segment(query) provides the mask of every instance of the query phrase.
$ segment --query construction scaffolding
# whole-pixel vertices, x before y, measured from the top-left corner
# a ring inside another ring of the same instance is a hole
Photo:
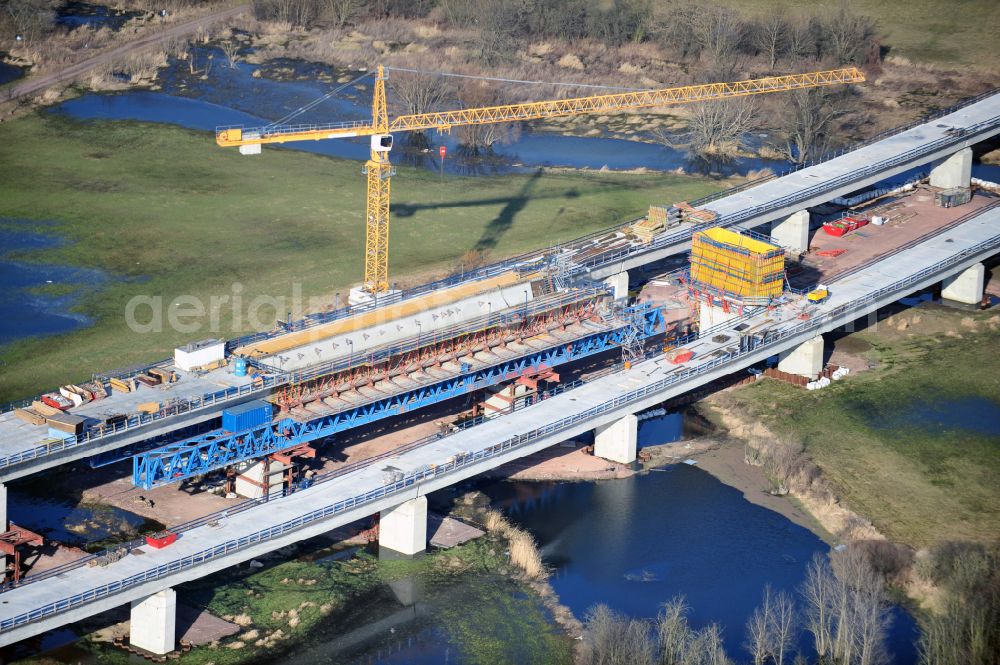
[[[780,295],[783,291],[785,274],[783,250],[779,247],[724,228],[714,228],[693,233],[690,265],[691,290],[696,294],[747,304],[763,304]]]

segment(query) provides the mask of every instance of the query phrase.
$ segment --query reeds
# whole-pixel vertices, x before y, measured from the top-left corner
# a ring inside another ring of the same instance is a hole
[[[535,579],[540,579],[544,577],[546,572],[538,547],[532,535],[526,531],[510,523],[499,511],[490,510],[485,513],[483,524],[489,532],[504,538],[508,541],[511,563],[521,569],[528,578]]]

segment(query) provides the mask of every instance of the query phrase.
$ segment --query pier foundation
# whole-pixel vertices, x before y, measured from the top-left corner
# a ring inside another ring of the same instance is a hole
[[[935,161],[930,174],[930,186],[945,189],[956,187],[969,187],[971,180],[971,171],[973,156],[972,149],[967,147],[942,160]]]
[[[982,300],[984,291],[985,271],[984,264],[978,263],[959,273],[943,280],[941,294],[943,299],[971,305],[977,304]]]
[[[778,369],[781,371],[806,377],[810,379],[815,379],[823,369],[824,347],[824,341],[821,335],[811,339],[788,351],[780,352],[779,357]]]
[[[133,601],[131,605],[130,645],[155,654],[163,655],[175,650],[176,626],[176,591],[171,588],[156,593],[141,600]]]
[[[603,283],[613,289],[613,297],[615,301],[628,297],[629,285],[629,275],[627,271],[622,272],[604,279]]]
[[[793,214],[784,220],[773,222],[771,230],[771,241],[777,245],[797,253],[808,251],[809,237],[810,214],[808,210],[801,210]]]
[[[630,414],[614,422],[595,428],[595,437],[594,454],[599,457],[624,464],[628,464],[636,460],[638,419],[636,415]]]
[[[425,550],[427,541],[427,497],[419,497],[392,508],[381,512],[379,523],[379,542],[380,548],[386,548],[400,554],[413,555]]]

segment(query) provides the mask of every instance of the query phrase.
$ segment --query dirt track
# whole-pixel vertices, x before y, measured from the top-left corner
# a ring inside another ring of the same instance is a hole
[[[230,18],[251,10],[251,6],[247,4],[218,11],[168,28],[164,30],[146,35],[134,41],[115,48],[78,63],[68,66],[60,71],[33,78],[11,88],[4,96],[7,101],[14,100],[43,90],[55,84],[72,80],[99,65],[114,61],[129,53],[155,44],[163,40],[183,36],[217,21]]]

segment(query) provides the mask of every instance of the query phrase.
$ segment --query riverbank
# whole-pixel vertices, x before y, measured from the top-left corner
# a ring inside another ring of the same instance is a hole
[[[227,665],[267,662],[299,663],[354,662],[356,656],[372,652],[393,653],[405,642],[420,663],[421,643],[446,643],[463,662],[513,662],[571,664],[574,641],[565,633],[579,634],[580,627],[570,612],[558,605],[531,537],[496,514],[481,508],[474,511],[484,522],[485,536],[450,549],[435,549],[415,558],[376,556],[362,537],[345,538],[345,529],[283,549],[177,588],[181,605],[200,609],[214,617],[212,631],[183,656],[183,663]],[[16,661],[22,665],[69,661],[116,664],[132,662],[131,656],[111,643],[129,633],[128,616],[126,612],[96,618],[80,625],[85,637],[40,657]],[[445,627],[442,634],[428,632],[428,626]]]
[[[1000,340],[1000,317],[997,313],[959,310],[926,301],[919,306],[896,311],[865,330],[837,338],[834,353],[866,368],[821,391],[806,391],[770,379],[715,394],[702,402],[707,414],[740,441],[718,455],[730,461],[704,459],[704,469],[716,471],[725,483],[746,474],[757,477],[747,496],[779,490],[790,497],[777,500],[808,515],[806,526],[832,543],[883,539],[901,546],[894,578],[910,597],[927,608],[934,608],[937,592],[909,567],[926,552],[951,541],[993,542],[1000,533],[1000,483],[996,475],[1000,466],[1000,417],[1000,387],[996,355],[989,352]],[[761,466],[740,468],[740,455]]]

